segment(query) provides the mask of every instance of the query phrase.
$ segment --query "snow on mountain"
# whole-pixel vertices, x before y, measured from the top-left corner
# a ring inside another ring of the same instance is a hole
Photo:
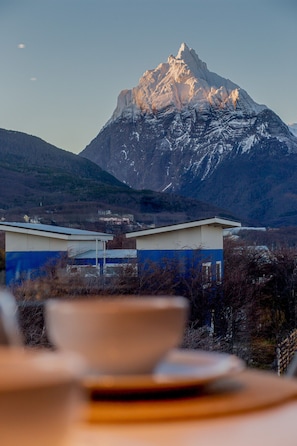
[[[293,135],[297,137],[297,123],[292,123],[294,124],[290,124],[288,125],[289,129]]]
[[[117,106],[112,116],[111,121],[118,119],[119,117],[134,118],[142,113],[153,113],[164,110],[168,112],[183,110],[190,107],[201,112],[209,110],[214,107],[231,111],[235,109],[250,113],[258,113],[267,107],[258,104],[242,89],[237,85],[229,80],[209,71],[205,62],[201,61],[195,51],[183,43],[180,48],[176,57],[169,56],[167,63],[162,63],[155,69],[146,71],[135,88],[131,90],[124,90],[119,94]]]

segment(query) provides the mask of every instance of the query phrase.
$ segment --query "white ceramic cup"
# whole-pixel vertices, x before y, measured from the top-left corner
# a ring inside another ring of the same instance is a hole
[[[70,433],[72,423],[80,412],[82,403],[79,385],[79,380],[83,374],[84,368],[81,359],[71,354],[49,352],[27,351],[21,348],[0,347],[0,444],[4,446],[64,446]]]
[[[111,375],[128,374],[144,374],[151,373],[155,367],[168,352],[182,342],[186,320],[188,315],[188,302],[185,298],[178,296],[109,296],[103,297],[93,299],[77,299],[49,300],[46,304],[45,316],[48,336],[50,340],[58,349],[76,352],[83,356],[91,371],[98,373]]]

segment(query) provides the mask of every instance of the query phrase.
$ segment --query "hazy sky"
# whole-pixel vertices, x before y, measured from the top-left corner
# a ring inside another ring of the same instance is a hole
[[[176,55],[182,42],[187,43],[207,65],[209,70],[230,79],[248,92],[256,102],[265,104],[273,110],[287,123],[297,122],[297,0],[0,0],[0,127],[35,135],[60,148],[78,153],[97,135],[116,107],[117,97],[121,90],[135,87],[144,72],[166,61],[170,54]]]

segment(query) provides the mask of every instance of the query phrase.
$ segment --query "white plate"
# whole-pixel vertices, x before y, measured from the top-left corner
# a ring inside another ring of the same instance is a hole
[[[84,387],[99,394],[109,395],[118,394],[156,392],[162,392],[172,390],[178,390],[202,386],[220,378],[236,374],[244,369],[244,362],[235,356],[227,354],[214,352],[209,352],[198,350],[177,349],[170,352],[162,362],[157,367],[152,375],[121,375],[117,376],[101,375],[91,375],[86,377],[84,381]]]

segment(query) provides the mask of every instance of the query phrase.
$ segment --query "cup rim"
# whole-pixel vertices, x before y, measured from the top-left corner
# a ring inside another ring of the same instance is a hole
[[[105,295],[103,296],[88,297],[84,298],[82,297],[71,299],[65,297],[52,299],[48,299],[46,302],[46,310],[55,309],[62,312],[75,312],[73,311],[87,312],[92,311],[117,312],[121,309],[121,312],[133,312],[162,311],[167,311],[171,309],[182,309],[187,310],[189,306],[188,300],[184,296],[161,295],[151,296],[153,295]]]

